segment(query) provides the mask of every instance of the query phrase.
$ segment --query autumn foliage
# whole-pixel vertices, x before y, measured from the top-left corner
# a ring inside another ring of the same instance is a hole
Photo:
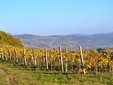
[[[23,47],[23,46],[20,40],[16,38],[13,37],[13,36],[2,31],[0,31],[0,46],[3,45],[7,45],[19,47]]]

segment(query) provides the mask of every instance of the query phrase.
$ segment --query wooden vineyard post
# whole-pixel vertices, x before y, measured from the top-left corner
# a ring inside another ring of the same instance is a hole
[[[62,51],[61,47],[59,47],[60,57],[61,69],[63,73],[64,71],[63,62]]]
[[[24,46],[23,53],[23,65],[27,66],[26,55],[26,50]]]
[[[46,70],[48,70],[48,56],[47,47],[45,50],[45,60],[46,66]]]
[[[0,52],[0,59],[2,59],[3,54],[2,49],[1,47]]]
[[[110,59],[111,64],[110,66],[110,70],[112,77],[113,75],[113,52],[111,52]]]
[[[82,51],[82,47],[81,46],[79,47],[80,53],[80,66],[82,70],[83,74],[86,74],[84,67],[84,63]]]
[[[51,59],[50,62],[50,68],[52,72],[52,65],[53,67],[52,61]]]
[[[36,57],[34,52],[34,48],[32,48],[32,52],[33,56],[32,54],[32,59],[34,62],[34,66],[38,65],[37,64]]]
[[[16,54],[16,49],[14,47],[14,60],[17,64],[18,63],[17,52]]]
[[[96,64],[95,69],[95,74],[97,77],[98,74],[98,70],[97,59],[95,59]]]
[[[4,60],[3,48],[2,50],[1,48],[1,59]]]
[[[66,58],[65,69],[66,74],[68,70],[68,63],[67,63],[68,61],[67,56],[68,58],[68,52],[67,47],[65,48],[66,54]]]
[[[7,57],[5,49],[4,51],[4,57],[6,61],[8,60]]]
[[[10,61],[11,61],[11,53],[9,48],[8,52],[8,56]]]

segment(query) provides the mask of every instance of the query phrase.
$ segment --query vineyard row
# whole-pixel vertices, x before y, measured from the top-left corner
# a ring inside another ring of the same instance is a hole
[[[35,69],[37,68],[43,70],[44,70],[52,72],[53,71],[67,73],[84,73],[82,74],[91,73],[95,73],[96,75],[100,72],[108,72],[113,73],[113,50],[109,49],[106,49],[99,52],[95,49],[89,50],[82,50],[82,48],[80,45],[79,50],[73,51],[68,50],[67,48],[63,48],[63,50],[60,46],[58,49],[50,49],[44,48],[46,49],[29,48],[23,48],[7,47],[1,48],[0,53],[0,60],[2,61],[6,61],[13,62],[13,63],[31,67]]]

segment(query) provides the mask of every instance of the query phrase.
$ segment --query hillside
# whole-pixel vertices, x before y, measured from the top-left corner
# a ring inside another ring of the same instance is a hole
[[[3,45],[8,45],[12,46],[21,47],[23,46],[21,41],[17,38],[14,38],[13,36],[2,31],[0,31],[0,43],[1,47]]]
[[[80,45],[84,47],[85,49],[96,48],[113,48],[113,33],[102,33],[100,34],[88,35],[80,34],[64,35],[60,35],[44,36],[39,36],[27,34],[21,35],[15,35],[15,37],[20,38],[20,39],[23,43],[24,45],[32,47],[44,48],[48,47],[46,48],[55,48],[60,46],[65,47],[67,47],[71,49],[77,49]]]

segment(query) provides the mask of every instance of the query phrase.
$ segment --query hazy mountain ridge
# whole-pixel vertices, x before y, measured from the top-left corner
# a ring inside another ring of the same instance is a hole
[[[60,46],[65,47],[67,47],[73,49],[77,49],[80,45],[82,46],[86,49],[93,48],[113,48],[113,32],[111,33],[103,33],[91,35],[81,34],[64,35],[60,35],[44,36],[40,36],[27,34],[21,35],[14,35],[15,37],[20,38],[20,39],[23,43],[24,45],[32,47],[44,48],[48,47],[46,48],[56,48]]]

